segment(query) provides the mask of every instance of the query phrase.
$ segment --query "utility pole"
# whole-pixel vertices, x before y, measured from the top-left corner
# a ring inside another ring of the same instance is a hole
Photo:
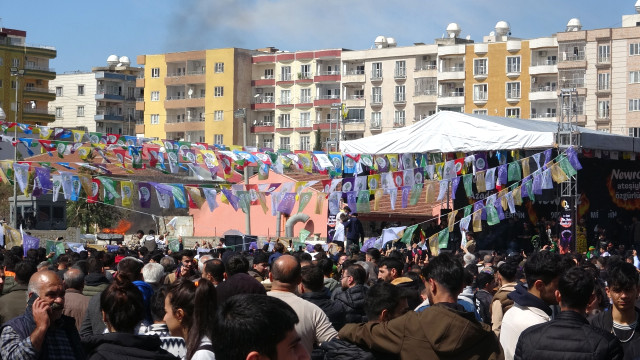
[[[14,137],[13,141],[15,142],[14,151],[14,165],[17,161],[17,148],[18,144],[17,137],[18,120],[19,104],[18,98],[19,86],[19,77],[24,75],[24,70],[20,70],[16,67],[11,67],[10,72],[11,76],[14,76],[16,80],[15,87],[16,90],[15,95],[15,101],[16,105],[14,115],[14,120],[15,124],[14,129]],[[13,171],[14,176],[13,185],[13,218],[12,224],[14,228],[18,228],[18,222],[17,215],[18,217],[17,200],[17,187],[16,174],[14,169]]]
[[[246,108],[242,108],[234,111],[234,118],[243,118],[243,146],[246,147],[247,145],[247,131],[248,133],[247,124],[247,119]],[[251,235],[251,223],[250,208],[251,204],[250,203],[246,205],[247,210],[245,216],[245,235]],[[245,186],[249,184],[249,173],[248,175],[249,167],[245,165],[244,170],[244,180]]]

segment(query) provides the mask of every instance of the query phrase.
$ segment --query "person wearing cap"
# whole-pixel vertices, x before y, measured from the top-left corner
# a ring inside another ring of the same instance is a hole
[[[596,257],[597,257],[598,254],[597,254],[595,246],[589,246],[588,250],[586,254],[586,258],[589,259]]]

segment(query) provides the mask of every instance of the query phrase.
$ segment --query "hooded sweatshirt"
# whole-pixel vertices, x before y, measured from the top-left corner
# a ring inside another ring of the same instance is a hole
[[[339,333],[339,338],[343,339],[379,352],[399,354],[403,360],[426,359],[502,359],[503,355],[497,338],[488,325],[478,322],[473,313],[466,312],[459,304],[438,303],[419,313],[411,312],[387,322],[378,323],[352,324],[345,325]]]
[[[152,359],[163,360],[178,359],[161,347],[161,341],[158,336],[150,335],[137,335],[125,333],[107,333],[109,334],[98,335],[85,340],[85,346],[88,350],[89,354],[87,358],[91,360],[112,359],[124,360],[133,359]]]
[[[521,333],[531,326],[547,322],[551,320],[552,310],[543,300],[529,293],[522,284],[517,284],[514,291],[507,296],[514,301],[514,305],[506,312],[503,318],[500,334],[500,343],[504,350],[505,359],[509,360],[514,358],[516,346]]]

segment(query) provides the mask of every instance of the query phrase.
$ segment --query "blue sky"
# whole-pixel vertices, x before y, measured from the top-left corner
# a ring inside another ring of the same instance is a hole
[[[76,70],[89,71],[92,66],[103,66],[110,54],[130,56],[133,66],[137,55],[227,47],[238,47],[252,49],[269,46],[291,51],[329,48],[370,49],[377,34],[394,37],[400,47],[418,42],[430,43],[444,34],[448,23],[457,22],[462,28],[461,37],[469,36],[478,42],[494,28],[497,21],[504,20],[510,22],[513,36],[523,38],[548,36],[564,29],[569,19],[575,17],[580,18],[584,29],[591,29],[621,26],[621,15],[634,13],[635,1],[623,0],[608,1],[594,0],[537,0],[533,1],[461,0],[438,1],[430,0],[156,0],[140,0],[101,2],[89,0],[67,0],[63,1],[35,0],[29,2],[4,0],[0,11],[1,25],[7,28],[26,30],[28,44],[55,46],[59,56],[50,64],[59,73]]]

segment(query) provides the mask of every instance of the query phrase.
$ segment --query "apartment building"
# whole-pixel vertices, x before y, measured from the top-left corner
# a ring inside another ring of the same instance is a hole
[[[80,129],[90,132],[130,135],[135,135],[135,126],[143,120],[142,111],[136,111],[136,99],[141,97],[141,89],[136,88],[136,79],[143,74],[143,68],[131,67],[129,58],[125,56],[110,55],[107,60],[107,66],[94,67],[91,72],[78,72],[59,74],[56,79],[50,82],[50,87],[55,90],[56,98],[50,105],[55,111],[55,121],[50,125],[59,127]]]
[[[332,49],[292,52],[281,52],[271,48],[261,49],[262,53],[255,54],[252,59],[251,86],[251,110],[249,114],[251,121],[251,143],[256,147],[289,150],[307,150],[326,149],[333,144],[334,150],[339,125],[337,121],[341,104],[341,61],[342,49]]]
[[[143,78],[137,78],[137,86],[143,89],[143,98],[136,103],[136,110],[144,112],[144,121],[136,127],[136,133],[143,133],[148,137],[215,144],[243,144],[243,118],[234,118],[234,111],[250,107],[251,92],[252,60],[253,51],[236,48],[216,49],[138,56],[137,63],[145,65]]]
[[[4,111],[9,122],[17,118],[18,122],[23,123],[45,125],[54,121],[54,115],[49,109],[49,102],[55,100],[56,94],[49,88],[49,81],[56,79],[56,73],[49,65],[50,60],[56,58],[57,52],[54,47],[30,45],[26,43],[27,31],[0,27],[0,106]]]

